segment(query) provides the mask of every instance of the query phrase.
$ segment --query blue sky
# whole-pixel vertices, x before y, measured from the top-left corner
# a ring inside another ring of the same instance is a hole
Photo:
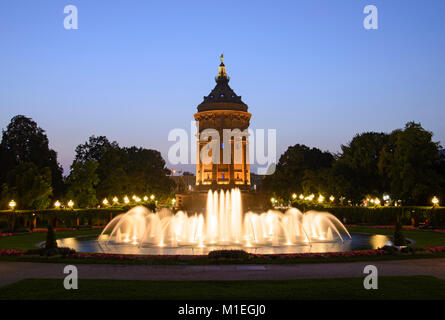
[[[174,128],[188,128],[198,105],[213,87],[220,54],[224,53],[231,86],[249,106],[252,117],[251,128],[277,128],[277,151],[279,155],[296,142],[336,152],[357,133],[367,131],[390,131],[412,120],[419,122],[427,129],[433,131],[435,140],[445,143],[445,35],[445,1],[437,0],[414,1],[388,0],[383,1],[359,0],[228,1],[44,0],[1,0],[0,5],[0,127],[4,129],[15,114],[23,114],[32,118],[47,132],[51,145],[58,153],[60,162],[67,170],[72,161],[75,147],[92,135],[104,135],[124,146],[136,145],[160,150],[165,158],[171,143],[167,141],[168,132]],[[370,31],[363,28],[363,8],[370,3],[379,9],[379,29]],[[63,29],[64,5],[75,4],[79,11],[79,30]]]

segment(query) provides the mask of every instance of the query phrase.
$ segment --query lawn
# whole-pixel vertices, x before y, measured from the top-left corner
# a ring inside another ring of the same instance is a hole
[[[402,230],[405,237],[412,239],[416,241],[413,246],[418,247],[443,246],[445,246],[445,233],[433,232],[426,230]],[[388,229],[372,228],[364,226],[349,226],[348,229],[349,232],[359,232],[375,234],[393,235],[394,231],[393,229]]]
[[[150,281],[128,280],[94,280],[80,279],[78,290],[64,290],[62,279],[35,279],[23,280],[0,289],[0,300],[44,299],[71,300],[76,299],[85,300],[108,299],[133,300],[176,300],[180,299],[195,300],[244,300],[249,299],[274,300],[362,300],[377,299],[381,300],[406,299],[445,299],[445,281],[434,277],[422,276],[411,276],[409,277],[379,277],[378,290],[364,290],[362,278],[316,279],[287,280],[283,281]]]

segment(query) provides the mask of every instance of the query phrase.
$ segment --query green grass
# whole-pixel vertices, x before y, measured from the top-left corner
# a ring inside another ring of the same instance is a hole
[[[79,290],[64,290],[62,279],[35,279],[23,280],[0,289],[0,300],[10,299],[21,300],[55,299],[60,300],[85,299],[92,300],[96,299],[149,300],[171,300],[182,299],[213,300],[232,299],[236,300],[251,299],[290,300],[337,300],[352,299],[357,300],[380,299],[445,299],[445,281],[434,277],[422,276],[412,276],[408,277],[379,277],[378,290],[364,290],[362,278],[318,279],[310,279],[275,281],[159,281],[119,280],[79,280]]]
[[[418,247],[441,246],[445,246],[445,233],[432,232],[427,230],[402,230],[405,237],[415,240],[417,242],[412,246]],[[394,231],[393,229],[385,229],[373,228],[362,226],[351,226],[347,228],[349,232],[359,232],[377,234],[389,235],[393,235]]]
[[[36,249],[36,243],[46,240],[46,232],[39,232],[37,233],[29,233],[6,237],[0,238],[0,249],[12,249],[21,250]],[[69,237],[80,236],[95,235],[99,235],[102,229],[88,229],[86,230],[64,231],[55,232],[57,239]]]

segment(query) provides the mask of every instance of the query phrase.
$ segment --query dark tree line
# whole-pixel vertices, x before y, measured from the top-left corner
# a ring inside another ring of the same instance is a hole
[[[63,178],[62,169],[57,160],[57,153],[49,148],[47,134],[31,119],[20,115],[13,118],[2,134],[0,146],[0,207],[6,208],[10,199],[14,199],[21,209],[37,209],[49,207],[55,199],[73,199],[77,207],[96,206],[104,198],[130,196],[134,194],[141,196],[155,194],[158,199],[165,198],[173,194],[174,182],[167,176],[171,173],[165,166],[165,162],[158,151],[134,147],[120,147],[117,142],[111,142],[104,136],[90,137],[88,141],[76,147],[76,154],[69,175]],[[427,204],[433,195],[445,196],[445,155],[438,142],[432,141],[432,133],[422,128],[420,124],[410,122],[402,129],[397,129],[389,134],[385,133],[368,132],[356,135],[349,144],[342,146],[339,154],[333,154],[298,144],[290,147],[280,158],[274,174],[266,177],[263,183],[263,188],[283,198],[288,198],[293,193],[334,195],[337,199],[342,196],[356,203],[368,196],[380,196],[384,193],[389,193],[393,199],[401,199],[406,204]]]
[[[166,198],[173,192],[175,185],[174,181],[168,177],[170,171],[165,166],[165,162],[158,151],[134,147],[122,148],[115,142],[110,142],[105,136],[91,136],[89,141],[76,147],[76,156],[71,167],[71,172],[68,178],[68,196],[76,200],[80,206],[92,206],[100,199],[116,196],[120,198],[126,195],[130,196],[135,194],[140,196],[154,194],[159,198]]]
[[[14,117],[3,132],[0,147],[0,206],[5,209],[13,198],[21,209],[40,209],[50,207],[55,199],[73,199],[76,206],[85,207],[97,205],[100,199],[107,197],[114,196],[154,194],[159,198],[170,196],[174,189],[174,182],[168,177],[169,171],[165,166],[165,162],[158,151],[134,147],[122,148],[115,142],[109,142],[106,137],[91,137],[88,142],[80,145],[76,148],[76,155],[67,178],[62,176],[63,171],[57,160],[57,153],[48,147],[48,139],[43,129],[39,127],[33,120],[21,115]]]
[[[398,129],[388,134],[384,133],[368,132],[356,135],[348,145],[342,145],[340,154],[335,155],[302,145],[297,145],[289,147],[279,160],[274,174],[266,177],[263,186],[266,190],[286,199],[293,193],[308,193],[331,194],[337,197],[344,197],[356,203],[368,196],[380,196],[384,193],[389,193],[393,199],[402,200],[404,204],[414,204],[423,205],[428,204],[434,195],[444,195],[445,185],[445,157],[438,142],[432,142],[432,133],[424,129],[419,123],[409,122],[404,129]]]

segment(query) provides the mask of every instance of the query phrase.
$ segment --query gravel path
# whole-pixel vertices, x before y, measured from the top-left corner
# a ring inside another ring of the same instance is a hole
[[[429,275],[445,279],[445,258],[424,259],[372,262],[332,263],[281,265],[238,265],[174,266],[131,265],[83,264],[77,265],[79,278],[90,279],[148,280],[274,280],[316,278],[357,277],[364,277],[363,270],[365,265],[371,264],[377,266],[380,276]],[[23,279],[34,278],[64,278],[63,269],[66,264],[22,262],[10,262],[0,261],[0,287]]]

